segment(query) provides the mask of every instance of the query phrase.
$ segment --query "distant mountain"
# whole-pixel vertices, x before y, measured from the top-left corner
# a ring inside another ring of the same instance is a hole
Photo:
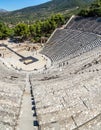
[[[7,10],[3,9],[0,8],[0,13],[2,13],[9,12]]]
[[[41,18],[42,19],[46,18],[48,16],[53,13],[63,12],[70,9],[77,7],[81,7],[85,6],[89,4],[93,1],[95,0],[52,0],[50,1],[40,5],[34,6],[29,7],[14,11],[5,13],[4,15],[0,15],[1,22],[2,21],[10,22],[9,21],[12,23],[22,21],[28,22],[29,21],[33,21]]]

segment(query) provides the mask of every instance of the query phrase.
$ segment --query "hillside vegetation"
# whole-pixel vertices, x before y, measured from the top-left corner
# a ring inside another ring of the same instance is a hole
[[[19,37],[19,40],[22,41],[29,40],[33,42],[40,42],[41,38],[43,37],[48,38],[52,32],[53,32],[55,28],[59,27],[64,24],[65,20],[63,15],[59,14],[55,14],[57,15],[53,15],[47,19],[43,21],[40,20],[33,23],[34,24],[29,24],[31,25],[21,22],[23,23],[19,23],[12,28],[10,28],[6,25],[2,23],[0,23],[0,39],[6,39],[8,37],[13,37],[11,38],[18,37]]]
[[[93,2],[90,6],[86,8],[81,10],[79,14],[81,16],[89,17],[92,16],[90,17],[99,16],[101,17],[101,0],[97,0]]]
[[[0,19],[3,23],[4,22],[11,24],[15,24],[19,22],[23,22],[23,21],[27,23],[33,23],[33,21],[41,19],[44,19],[48,17],[52,14],[57,13],[62,13],[69,12],[67,11],[78,7],[80,7],[78,8],[84,7],[92,2],[94,0],[52,0],[48,2],[40,5],[36,6],[29,7],[14,11],[10,12],[5,12],[7,13],[0,14]]]
[[[69,15],[67,16],[59,13],[55,14],[54,14],[50,16],[50,17],[43,20],[39,20],[32,23],[27,23],[29,24],[22,22],[21,22],[15,25],[14,27],[10,28],[9,28],[7,24],[0,23],[0,29],[1,27],[0,34],[0,39],[6,39],[8,37],[15,38],[15,37],[19,38],[20,41],[23,41],[28,40],[34,43],[35,42],[42,42],[40,41],[44,38],[45,40],[48,39],[51,34],[57,27],[61,27],[62,25],[66,23],[67,19],[67,17],[69,17]],[[101,16],[101,0],[97,0],[95,1],[85,9],[82,10],[78,13],[83,16]],[[85,12],[87,12],[86,15],[85,14]],[[71,14],[74,12],[72,11],[71,11],[72,13]]]

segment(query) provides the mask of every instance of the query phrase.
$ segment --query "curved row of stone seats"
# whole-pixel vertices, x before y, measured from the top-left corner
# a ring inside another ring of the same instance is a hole
[[[0,130],[8,130],[6,129],[11,130],[12,130],[14,129],[7,124],[5,126],[4,123],[0,122]]]
[[[67,24],[66,28],[69,29],[73,29],[80,30],[88,32],[92,32],[98,34],[100,34],[101,36],[101,17],[85,17],[87,18],[83,17],[77,16],[73,18],[72,19],[69,23],[70,24]]]
[[[75,57],[79,56],[79,55],[89,51],[97,47],[101,46],[101,40],[99,36],[97,39],[89,44],[88,44],[85,46],[80,47],[79,50],[78,50],[72,54],[70,56],[69,54],[68,60]]]
[[[25,74],[22,74],[18,72],[11,70],[8,68],[7,69],[7,65],[6,67],[1,61],[0,64],[0,81],[3,81],[9,83],[7,82],[11,83],[15,83],[19,84],[17,83],[24,84],[25,80]]]
[[[53,87],[51,87],[51,83],[49,87],[47,84],[48,90],[50,86],[50,90],[48,92],[46,89],[46,85],[44,89],[42,85],[38,86],[38,87],[42,88],[40,90],[40,92],[38,88],[37,92],[39,95],[39,96],[34,98],[39,100],[36,100],[36,106],[38,118],[40,126],[45,127],[47,126],[49,129],[49,125],[51,128],[52,126],[58,128],[58,127],[61,128],[61,127],[71,129],[76,128],[75,123],[73,120],[74,118],[77,119],[77,124],[78,126],[83,124],[90,120],[96,116],[100,113],[100,108],[96,108],[95,106],[94,111],[90,110],[89,111],[90,104],[93,109],[94,105],[89,103],[95,103],[91,101],[92,97],[88,97],[90,95],[86,95],[85,94],[87,90],[83,90],[84,89],[83,86],[79,87],[79,89],[76,85],[76,88],[68,88],[66,89],[66,87],[57,83],[57,87],[57,89],[55,84],[54,82]],[[80,98],[81,96],[81,94],[79,96],[79,93],[81,93],[84,99]],[[88,105],[89,106],[83,105],[86,103],[83,101],[86,101]],[[66,84],[65,81],[63,84],[67,85]],[[98,111],[94,113],[95,110],[97,110]],[[85,114],[85,119],[83,119],[83,118]],[[79,98],[75,96],[78,95],[79,97]],[[62,123],[63,120],[63,126],[61,125]],[[37,97],[41,96],[41,98],[39,98]],[[69,123],[68,121],[71,119],[71,120]],[[74,93],[74,97],[73,99],[73,95]],[[58,88],[60,86],[62,87]],[[77,100],[74,99],[78,98],[77,99]],[[91,102],[89,102],[90,99]],[[91,87],[90,85],[89,88]],[[97,90],[97,85],[96,88]],[[38,93],[41,92],[40,94]],[[71,97],[70,95],[71,92]],[[43,88],[43,92],[42,90]],[[95,89],[94,91],[96,91]],[[88,102],[87,99],[88,98]],[[64,124],[65,122],[65,126]],[[67,90],[68,89],[68,92]],[[79,91],[80,89],[80,92]],[[44,92],[45,91],[47,92]],[[67,94],[66,92],[67,91]],[[83,94],[82,92],[83,91]]]
[[[13,70],[11,70],[1,62],[0,63],[0,82],[11,83],[12,85],[15,84],[19,84],[20,85],[20,89],[22,89],[23,90],[25,86],[25,74],[17,72]]]
[[[24,84],[23,86],[18,84],[11,83],[7,83],[0,81],[0,122],[2,122],[4,126],[4,128],[8,126],[12,128],[13,130],[16,127],[18,118],[20,113],[18,112],[20,112],[22,99],[24,88]],[[4,130],[3,128],[0,130]]]
[[[62,30],[57,30],[55,33],[57,34],[54,34],[47,44],[41,52],[42,53],[49,57],[53,62],[59,61],[60,60],[66,57],[67,57],[67,60],[69,57],[72,58],[78,55],[79,54],[81,54],[92,49],[97,46],[101,45],[101,37],[93,33],[78,31],[79,30],[64,29]],[[65,36],[64,34],[65,32]]]
[[[100,103],[101,97],[100,95],[101,91],[100,83],[101,77],[101,53],[100,51],[101,47],[98,47],[91,51],[90,51],[70,60],[68,65],[61,71],[60,72],[58,68],[56,73],[56,71],[51,71],[44,74],[45,75],[42,74],[38,76],[38,73],[36,76],[32,74],[31,79],[32,84],[33,88],[33,92],[35,100],[37,116],[37,118],[39,122],[39,126],[41,130],[54,129],[76,130],[77,129],[81,130],[85,130],[85,128],[90,129],[90,130],[98,128],[99,130],[101,127],[101,119],[100,121],[101,113],[101,101]],[[53,75],[58,75],[57,79],[56,77],[55,79]]]
[[[35,74],[34,78],[33,76],[33,81],[40,81],[40,79],[43,79],[44,81],[43,77],[52,77],[53,75],[55,76],[59,76],[63,77],[62,73],[63,74],[67,74],[65,75],[69,74],[69,75],[74,72],[74,68],[78,69],[76,68],[80,67],[81,63],[84,65],[85,65],[85,62],[89,62],[88,63],[92,61],[92,57],[93,58],[95,59],[101,55],[101,51],[99,50],[101,50],[101,46],[99,46],[99,44],[95,47],[92,45],[94,48],[94,49],[91,50],[86,52],[87,53],[83,53],[81,56],[79,52],[78,51],[78,56],[77,56],[73,58],[72,59],[72,55],[68,60],[67,57],[65,59],[61,59],[60,61],[53,63],[55,64],[48,69],[39,74]],[[81,49],[81,51],[85,52],[84,51],[84,50]],[[89,47],[88,45],[88,47],[87,50]],[[75,67],[73,66],[76,65]],[[66,68],[68,67],[69,69]]]
[[[97,76],[96,78],[90,74],[89,76],[88,72],[85,77],[82,75],[76,75],[68,79],[62,80],[62,82],[61,83],[61,79],[55,80],[50,81],[52,82],[47,81],[41,82],[37,84],[36,82],[36,85],[33,81],[33,91],[36,103],[37,118],[38,118],[39,123],[40,127],[44,129],[44,127],[48,128],[52,127],[55,128],[61,128],[73,129],[82,125],[96,117],[99,113],[100,115],[100,94],[101,90],[100,85],[99,86],[101,75],[100,77],[96,75]],[[60,124],[64,123],[63,124],[63,125]],[[88,80],[89,78],[89,82]],[[96,94],[95,92],[96,90]],[[69,121],[70,119],[70,123]]]
[[[0,130],[5,130],[9,129],[10,130],[14,130],[17,125],[17,122],[19,117],[21,106],[23,93],[25,89],[25,75],[23,74],[18,73],[9,69],[3,64],[0,61]]]

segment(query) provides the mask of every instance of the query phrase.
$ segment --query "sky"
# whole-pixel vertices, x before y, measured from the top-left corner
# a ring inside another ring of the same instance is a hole
[[[4,9],[8,11],[11,11],[23,8],[31,6],[38,5],[49,1],[51,0],[0,0],[0,9]]]

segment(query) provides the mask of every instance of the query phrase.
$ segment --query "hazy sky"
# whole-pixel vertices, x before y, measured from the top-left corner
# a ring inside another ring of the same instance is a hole
[[[1,9],[5,9],[9,11],[20,9],[26,7],[36,5],[50,1],[51,0],[0,0],[0,7]]]

